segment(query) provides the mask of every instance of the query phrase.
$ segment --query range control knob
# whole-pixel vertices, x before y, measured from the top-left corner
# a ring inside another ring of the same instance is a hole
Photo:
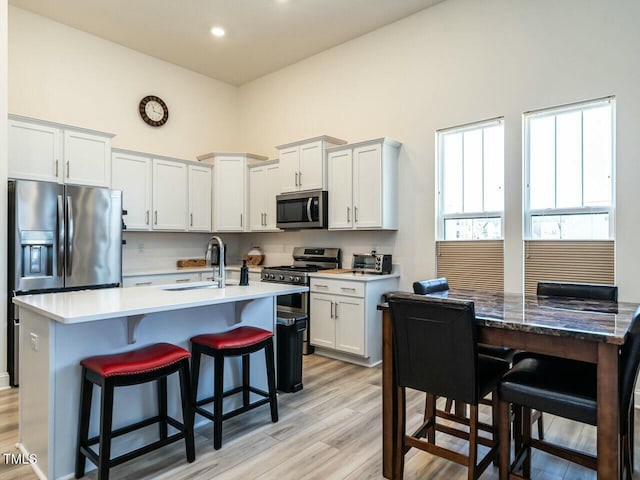
[[[279,275],[278,279],[281,281],[285,280],[284,279],[284,275]]]
[[[293,276],[289,276],[288,279],[291,283],[292,282],[294,281],[294,277]]]
[[[297,276],[295,277],[294,278],[294,282],[299,283],[301,281],[301,277]]]
[[[269,274],[269,278],[271,279],[275,279],[275,275],[273,274]]]

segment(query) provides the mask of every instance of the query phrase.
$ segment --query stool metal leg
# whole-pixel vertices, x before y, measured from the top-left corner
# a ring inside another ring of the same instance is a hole
[[[185,429],[185,443],[187,462],[192,463],[195,459],[194,430],[194,413],[192,403],[192,395],[190,389],[189,363],[186,359],[181,361],[181,364],[179,370],[179,374],[183,420],[183,424]]]
[[[91,406],[93,387],[93,383],[88,380],[86,376],[86,368],[82,367],[80,401],[78,429],[76,455],[75,474],[76,478],[84,477],[86,465],[86,458],[81,451],[81,447],[87,448]]]
[[[160,420],[159,425],[159,433],[160,439],[166,439],[168,435],[167,410],[167,376],[157,379],[157,394],[158,408]]]
[[[249,407],[250,391],[250,354],[246,354],[242,356],[242,377],[243,407]]]
[[[276,389],[275,371],[274,352],[273,340],[271,337],[265,347],[266,363],[267,371],[268,389],[272,422],[278,422],[278,411]]]
[[[214,357],[214,449],[217,450],[221,448],[222,439],[223,403],[223,399],[224,393],[223,389],[224,385],[224,355],[220,354]]]
[[[114,386],[107,377],[103,383],[102,387],[100,431],[99,452],[98,480],[108,480],[109,476],[112,423]]]

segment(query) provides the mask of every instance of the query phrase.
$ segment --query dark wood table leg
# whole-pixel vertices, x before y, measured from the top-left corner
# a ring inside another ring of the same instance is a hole
[[[394,446],[395,441],[394,432],[396,432],[397,420],[397,387],[394,374],[392,343],[392,335],[391,314],[388,308],[383,310],[382,315],[382,337],[383,341],[382,350],[382,390],[383,398],[382,406],[383,428],[383,437],[382,441],[383,447],[383,476],[391,480],[393,473],[393,468]]]
[[[617,480],[621,479],[620,456],[619,427],[619,388],[618,377],[619,360],[618,358],[619,346],[602,342],[598,346],[597,381],[597,425],[597,435],[598,480]]]

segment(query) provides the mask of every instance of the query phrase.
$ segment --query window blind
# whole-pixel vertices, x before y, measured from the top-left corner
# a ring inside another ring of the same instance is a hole
[[[525,293],[535,294],[538,281],[563,281],[581,283],[593,283],[614,284],[615,278],[614,264],[615,260],[614,252],[615,244],[614,240],[594,241],[540,241],[530,240],[525,242],[525,286]]]
[[[479,289],[491,291],[504,291],[504,253],[503,240],[478,240],[474,241],[436,241],[436,254],[437,276],[447,278],[451,288],[462,288]]]

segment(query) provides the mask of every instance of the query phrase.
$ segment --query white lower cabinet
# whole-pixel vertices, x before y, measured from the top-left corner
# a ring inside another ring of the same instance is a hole
[[[156,285],[177,284],[201,281],[203,273],[199,272],[188,272],[184,273],[164,274],[128,276],[123,277],[122,287],[126,287],[147,286]]]
[[[380,303],[382,294],[389,291],[398,290],[398,275],[371,276],[363,277],[337,275],[337,279],[327,278],[328,274],[311,277],[310,290],[310,330],[311,344],[317,347],[316,353],[367,366],[372,366],[381,362],[381,314],[377,309],[377,304]]]

